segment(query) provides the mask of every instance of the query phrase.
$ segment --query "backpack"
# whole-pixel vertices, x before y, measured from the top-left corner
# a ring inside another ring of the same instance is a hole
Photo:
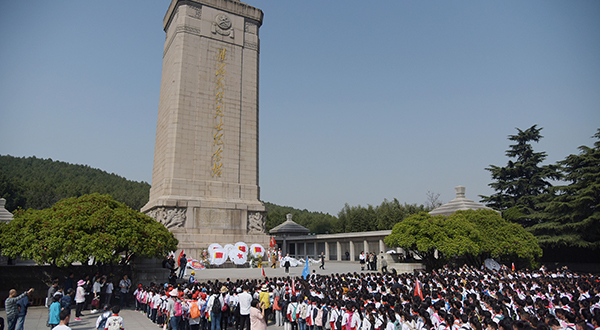
[[[316,311],[315,324],[316,325],[319,327],[323,326],[323,308],[319,308],[317,312]]]
[[[174,314],[173,316],[177,317],[183,315],[182,308],[181,302],[177,301],[175,301],[174,308]]]
[[[342,330],[342,325],[343,315],[340,310],[340,314],[339,312],[337,319],[335,323],[336,330]]]
[[[214,299],[211,311],[214,315],[215,314],[221,313],[222,309],[221,303],[218,295],[216,295],[215,294]]]
[[[280,297],[278,296],[276,296],[274,300],[273,307],[274,310],[281,310],[281,307],[279,303]]]
[[[199,317],[201,316],[201,312],[198,306],[198,302],[194,300],[195,301],[191,301],[190,314],[190,318],[194,319]]]
[[[302,319],[306,319],[307,315],[308,308],[307,304],[301,304],[300,314],[300,318]]]
[[[99,330],[103,330],[105,329],[105,325],[107,320],[110,316],[111,315],[110,312],[105,312],[102,316],[102,317],[97,328]]]
[[[106,322],[108,330],[119,330],[123,329],[123,324],[122,326],[121,318],[117,316],[112,316],[108,318]]]

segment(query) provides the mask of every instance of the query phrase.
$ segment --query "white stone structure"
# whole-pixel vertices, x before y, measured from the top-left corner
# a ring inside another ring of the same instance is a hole
[[[455,187],[456,198],[445,204],[429,212],[430,215],[441,215],[448,216],[459,210],[465,210],[492,209],[482,204],[478,203],[466,198],[466,187],[462,186]],[[501,212],[495,211],[499,213]]]
[[[0,222],[8,222],[12,220],[13,216],[14,215],[7,210],[6,211],[5,205],[6,203],[6,199],[2,198],[0,198]]]
[[[141,210],[163,223],[180,241],[179,248],[198,258],[200,250],[212,243],[233,243],[240,241],[265,244],[269,239],[264,233],[264,207],[259,200],[258,171],[258,92],[259,30],[264,15],[261,10],[235,0],[172,0],[163,21],[166,38],[165,42],[152,182],[149,201]]]

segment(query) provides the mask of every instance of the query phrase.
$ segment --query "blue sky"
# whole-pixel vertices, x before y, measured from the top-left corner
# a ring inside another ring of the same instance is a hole
[[[548,153],[547,163],[553,163],[576,151],[579,145],[593,145],[591,137],[600,125],[600,1],[277,1],[255,0],[248,2],[266,13],[260,32],[260,173],[261,200],[335,215],[345,205],[378,205],[386,198],[408,203],[425,203],[427,190],[440,194],[444,203],[454,198],[454,186],[467,186],[467,198],[479,201],[478,195],[490,195],[490,175],[485,166],[507,164],[508,135],[537,124],[545,137],[534,148]],[[151,182],[164,36],[162,21],[170,0],[44,1],[0,1],[0,145],[0,154],[44,158],[87,165],[134,180]]]

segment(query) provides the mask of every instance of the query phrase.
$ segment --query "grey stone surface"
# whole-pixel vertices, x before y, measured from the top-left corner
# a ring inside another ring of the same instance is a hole
[[[6,200],[4,198],[0,198],[0,222],[8,222],[12,220],[13,216],[13,214],[9,212],[9,211],[5,209]]]
[[[213,243],[225,244],[239,242],[267,244],[270,237],[264,234],[264,206],[259,200],[258,171],[258,106],[259,28],[262,23],[263,14],[261,10],[235,0],[172,0],[163,21],[166,36],[163,54],[163,66],[157,124],[152,183],[149,201],[141,210],[165,225],[180,241],[179,248],[195,253]]]
[[[480,209],[492,209],[488,207],[469,199],[465,197],[466,188],[462,186],[455,186],[456,198],[445,204],[429,212],[430,215],[443,215],[448,216],[455,212],[459,210],[467,210],[471,209],[475,210]]]

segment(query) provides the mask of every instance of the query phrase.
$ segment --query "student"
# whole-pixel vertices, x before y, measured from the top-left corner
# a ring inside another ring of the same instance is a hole
[[[112,310],[112,315],[108,318],[105,324],[105,330],[122,329],[120,330],[124,329],[124,324],[123,319],[122,317],[118,315],[120,311],[120,305],[116,305],[112,307],[111,312]]]
[[[60,321],[59,325],[53,328],[52,330],[70,330],[72,329],[66,325],[69,323],[70,317],[70,310],[62,310],[59,314]]]
[[[60,322],[60,313],[61,311],[60,296],[53,296],[52,298],[52,302],[50,303],[49,312],[48,324],[50,328],[51,329],[52,329],[57,326]]]

